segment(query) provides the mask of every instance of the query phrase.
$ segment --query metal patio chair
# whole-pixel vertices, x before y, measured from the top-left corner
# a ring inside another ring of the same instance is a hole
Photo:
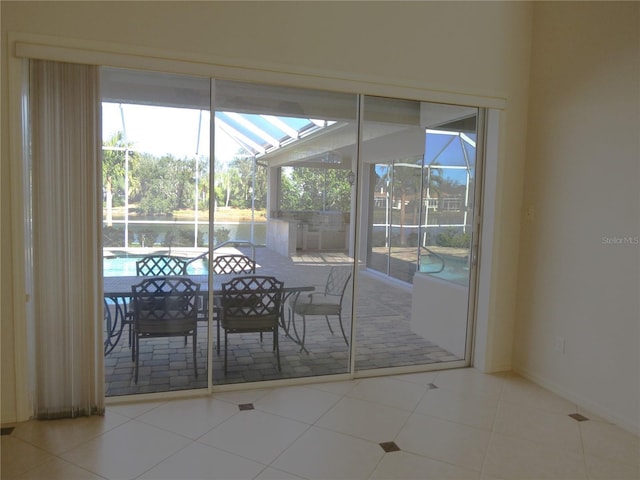
[[[169,255],[149,255],[136,262],[136,276],[175,276],[186,275],[187,260],[183,258]]]
[[[305,296],[301,296],[301,292],[294,295],[287,301],[287,308],[295,329],[295,316],[296,314],[302,317],[302,334],[300,338],[301,351],[303,350],[307,351],[304,344],[306,332],[306,317],[311,316],[324,316],[331,334],[334,334],[331,324],[329,320],[329,316],[337,316],[343,337],[347,345],[350,343],[344,329],[342,317],[342,306],[345,292],[352,275],[352,266],[332,266],[331,268],[323,291],[319,292],[312,292]]]
[[[224,347],[224,371],[226,376],[228,369],[228,335],[234,333],[273,332],[273,349],[276,354],[278,371],[281,371],[278,336],[278,329],[281,310],[281,302],[283,290],[283,282],[279,281],[274,277],[266,276],[243,276],[234,278],[222,285],[222,294],[220,314],[220,323],[224,331],[225,338]]]
[[[254,274],[256,270],[256,264],[255,260],[245,255],[239,254],[225,254],[223,255],[214,256],[212,263],[212,270],[214,274],[222,275],[237,274]],[[216,304],[214,307],[214,321],[216,321],[217,335],[216,339],[217,345],[217,351],[220,355],[220,303],[216,300]],[[202,313],[206,317],[206,311]]]
[[[195,376],[197,377],[197,319],[200,285],[187,278],[166,276],[146,278],[132,287],[133,323],[133,333],[134,337],[133,352],[135,364],[135,384],[138,380],[139,362],[139,343],[141,339],[163,337],[191,336],[193,345],[193,363]]]
[[[253,274],[256,270],[256,261],[245,255],[239,254],[226,254],[224,255],[220,255],[214,256],[212,263],[212,269],[215,274],[229,274],[238,273]]]

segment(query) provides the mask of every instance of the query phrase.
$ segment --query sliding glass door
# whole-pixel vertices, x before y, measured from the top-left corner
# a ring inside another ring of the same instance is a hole
[[[214,214],[216,255],[242,253],[253,257],[256,262],[255,275],[275,277],[285,283],[278,343],[274,344],[269,334],[262,336],[253,332],[235,332],[222,323],[220,355],[214,358],[213,385],[345,373],[349,372],[353,287],[353,216],[355,172],[357,96],[348,94],[217,80],[215,84],[215,210]]]
[[[358,371],[394,367],[418,368],[431,363],[465,364],[469,357],[470,297],[474,287],[475,211],[479,162],[477,142],[483,132],[480,112],[474,108],[279,86],[106,68],[102,72],[103,106],[103,233],[105,285],[105,363],[107,396],[199,388],[226,384],[352,373],[352,361]],[[136,342],[131,287],[150,276],[166,275],[164,271],[140,271],[144,257],[158,257],[152,265],[178,264],[169,274],[187,277],[199,286],[196,335],[140,335]],[[234,326],[225,322],[223,291],[232,279],[248,275],[274,278],[283,285],[277,330]],[[240,256],[246,268],[219,268],[220,262],[237,267]]]
[[[133,286],[152,276],[182,275],[187,264],[189,276],[203,293],[208,292],[207,265],[198,258],[208,252],[209,221],[208,217],[210,164],[209,157],[210,79],[128,70],[104,68],[102,72],[103,165],[103,253],[105,300],[105,393],[109,396],[200,388],[207,388],[209,329],[201,295],[193,306],[197,317],[194,335],[177,335],[169,329],[155,327],[152,333],[134,330],[135,310],[131,295]],[[157,323],[166,323],[165,319],[157,318]]]
[[[103,241],[105,300],[105,367],[107,396],[201,388],[215,385],[344,373],[349,371],[353,289],[353,238],[357,95],[250,84],[139,71],[104,68],[102,72],[103,144]],[[132,293],[132,286],[167,275],[185,277],[199,285],[196,335],[165,335],[164,330],[146,334],[140,325],[141,310]],[[225,303],[221,301],[223,284],[245,275],[273,277],[284,284],[277,334],[230,326],[222,320]],[[251,267],[239,269],[235,259],[246,257]],[[209,161],[212,146],[215,160]]]
[[[356,370],[447,362],[463,362],[468,359],[469,331],[473,312],[469,308],[475,270],[473,263],[474,217],[476,197],[477,141],[480,123],[478,109],[368,96],[364,100],[360,167],[363,179],[361,198],[369,200],[362,207],[366,235],[361,238],[361,259],[367,267],[360,275],[357,315],[358,347],[356,351]]]

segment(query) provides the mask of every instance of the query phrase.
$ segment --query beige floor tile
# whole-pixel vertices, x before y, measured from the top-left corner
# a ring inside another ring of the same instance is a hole
[[[491,438],[483,468],[482,473],[500,478],[508,479],[512,478],[538,480],[546,479],[555,480],[561,479],[566,480],[581,480],[587,478],[584,460],[583,456],[568,451],[542,445],[520,438],[494,433]]]
[[[576,411],[576,413],[578,413],[588,418],[589,420],[596,421],[603,423],[613,423],[585,408],[578,405]]]
[[[514,375],[507,378],[504,384],[503,393],[501,399],[523,406],[551,412],[567,414],[577,412],[577,406],[573,403],[523,378]]]
[[[434,382],[439,372],[418,372],[416,373],[402,374],[393,376],[394,379],[399,380],[406,381],[419,384],[423,386],[427,386],[429,384]]]
[[[457,479],[461,480],[466,479],[479,479],[481,474],[477,471],[469,470],[454,466],[450,464],[409,453],[400,451],[385,454],[371,477],[373,479],[404,480],[402,479],[413,480],[438,480]]]
[[[268,465],[310,427],[308,424],[258,410],[249,410],[241,412],[214,428],[197,441]]]
[[[416,408],[415,412],[434,416],[443,419],[487,430],[491,430],[497,409],[499,400],[495,398],[482,396],[475,394],[464,394],[442,388],[428,390]]]
[[[9,478],[14,478],[53,459],[53,455],[18,438],[9,435],[0,437],[0,470],[2,479]]]
[[[328,382],[316,383],[308,385],[310,388],[314,388],[339,395],[343,395],[347,394],[358,384],[358,380],[348,380],[344,381]]]
[[[494,426],[494,431],[507,435],[526,439],[541,444],[579,454],[583,453],[579,422],[568,416],[570,412],[562,413],[555,413],[518,405],[504,401],[499,404]]]
[[[551,479],[627,480],[640,480],[640,438],[514,374],[484,375],[473,369],[452,370],[288,387],[220,392],[208,397],[109,405],[105,417],[86,417],[72,420],[34,421],[19,423],[11,434],[0,437],[2,479],[90,480],[105,479],[271,479],[285,480],[347,478],[397,479],[466,478],[482,480]],[[402,450],[385,454],[378,442],[394,440]],[[578,423],[567,415],[576,411],[590,418]],[[239,411],[238,404],[254,403],[255,410]],[[432,382],[440,388],[429,388]]]
[[[307,423],[312,424],[331,408],[336,403],[340,400],[341,396],[328,392],[321,391],[312,388],[301,386],[294,386],[275,389],[259,399],[254,404],[255,408],[264,411]]]
[[[164,459],[175,453],[190,443],[188,439],[184,437],[135,420],[130,421],[117,427],[90,441],[63,454],[61,458],[109,479],[127,480],[137,477]]]
[[[606,459],[591,455],[585,455],[586,459],[587,470],[588,476],[590,480],[636,480],[640,479],[640,452],[638,452],[638,458],[635,465],[631,465],[627,463],[622,463]]]
[[[390,377],[363,378],[347,395],[354,398],[362,399],[409,411],[413,411],[427,390],[426,386],[400,380]]]
[[[270,392],[270,389],[248,389],[246,390],[214,392],[212,398],[235,404],[236,405],[252,403]]]
[[[130,418],[135,418],[144,413],[150,410],[166,403],[166,399],[162,401],[148,401],[124,403],[120,403],[107,405],[106,412],[111,412],[126,416]]]
[[[374,443],[315,427],[311,427],[290,447],[277,459],[270,466],[311,480],[316,479],[349,479],[353,480],[369,478],[384,453],[381,447]]]
[[[254,480],[304,480],[303,478],[271,467],[266,467]]]
[[[54,454],[59,454],[77,446],[130,420],[129,418],[107,410],[104,416],[79,417],[72,419],[48,420],[35,420],[19,424],[11,435]]]
[[[636,466],[640,458],[640,438],[612,424],[595,421],[585,421],[580,423],[580,427],[584,448],[585,454],[595,456],[613,461],[627,464],[631,466]]]
[[[139,416],[137,420],[141,421],[195,440],[200,437],[219,424],[238,412],[238,406],[210,397],[203,397],[170,401]]]
[[[475,394],[492,398],[500,398],[504,382],[503,376],[498,375],[484,374],[473,368],[465,368],[461,369],[456,369],[440,371],[433,382],[437,387],[464,394]]]
[[[485,473],[481,473],[480,478],[480,480],[508,480],[508,479],[495,476],[486,474]]]
[[[465,468],[480,472],[491,433],[487,431],[421,414],[413,414],[409,419],[396,438],[396,443],[403,450]]]
[[[236,479],[243,480],[255,478],[265,467],[260,463],[228,453],[200,443],[195,442],[161,462],[139,477],[139,479],[160,480],[201,480],[205,479],[216,480],[231,480]]]
[[[354,398],[344,397],[314,424],[317,426],[378,443],[392,441],[408,419],[410,413],[400,409]]]
[[[89,471],[58,458],[53,459],[35,468],[28,471],[24,474],[16,478],[23,480],[103,480],[103,478]],[[2,478],[5,478],[3,474]]]

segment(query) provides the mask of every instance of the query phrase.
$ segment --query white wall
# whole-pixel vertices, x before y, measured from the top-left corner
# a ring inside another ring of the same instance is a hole
[[[3,117],[6,113],[8,62],[13,47],[6,42],[8,32],[80,39],[84,45],[109,44],[116,50],[146,52],[155,56],[224,64],[330,78],[353,80],[365,90],[373,84],[393,89],[397,86],[437,92],[444,97],[460,94],[498,98],[505,102],[508,122],[504,127],[499,160],[499,189],[495,222],[494,271],[490,288],[490,349],[483,349],[482,369],[491,370],[510,368],[514,321],[520,212],[524,159],[531,21],[531,5],[521,2],[231,2],[3,2],[1,2],[3,46],[2,83]],[[7,421],[15,415],[14,356],[12,329],[22,318],[12,318],[15,307],[7,282],[16,275],[3,261],[2,318],[2,420]],[[21,160],[10,158],[8,121],[2,123],[2,258],[11,258],[12,233],[4,227],[12,208],[7,192],[12,189],[6,173]],[[332,88],[329,79],[324,87]]]
[[[514,345],[514,359],[517,370],[582,405],[636,432],[640,431],[640,246],[640,174],[640,3],[622,3],[536,3],[534,20],[531,87],[524,209],[533,208],[533,218],[523,224],[520,263],[517,334]],[[555,342],[565,340],[564,353],[555,350]],[[608,244],[624,237],[631,243]]]

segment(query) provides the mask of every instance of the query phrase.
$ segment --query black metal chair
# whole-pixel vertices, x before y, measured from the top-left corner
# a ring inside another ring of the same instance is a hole
[[[300,292],[295,295],[287,302],[290,318],[293,318],[295,329],[295,319],[292,317],[296,314],[302,316],[302,335],[300,340],[301,346],[301,351],[307,349],[304,345],[306,332],[306,316],[324,316],[331,334],[334,334],[333,330],[329,321],[329,316],[337,316],[342,334],[345,341],[348,346],[349,342],[344,329],[342,317],[342,305],[346,288],[352,275],[352,266],[332,266],[329,273],[325,286],[324,291],[309,293],[305,298],[300,296]]]
[[[226,376],[228,361],[228,335],[232,333],[273,332],[273,349],[276,354],[278,372],[281,368],[279,351],[278,332],[279,320],[281,312],[281,303],[283,288],[283,282],[279,281],[273,276],[239,276],[222,285],[222,297],[220,313],[220,323],[224,331],[225,338],[224,361],[224,371]]]
[[[256,262],[247,256],[240,254],[227,254],[223,255],[214,256],[212,263],[212,269],[215,274],[225,274],[240,273],[253,274],[256,270]]]
[[[238,254],[227,254],[214,256],[212,263],[212,270],[214,274],[222,275],[235,274],[254,274],[256,270],[256,261],[246,255]],[[216,341],[218,355],[220,352],[220,307],[219,302],[214,308],[214,320],[216,321],[217,335]],[[206,317],[206,311],[202,313]]]
[[[168,255],[149,255],[136,262],[136,276],[175,276],[186,275],[187,260],[185,258]]]
[[[167,277],[152,277],[143,280],[138,284],[132,286],[133,324],[134,343],[133,348],[135,367],[135,382],[138,382],[139,360],[139,340],[145,338],[187,336],[192,336],[194,373],[197,378],[197,328],[198,298],[200,291],[200,285],[187,278],[166,276]]]
[[[144,257],[136,262],[136,276],[177,276],[186,275],[188,260],[184,258],[170,255],[150,255]],[[187,338],[185,335],[185,347],[187,343]]]

